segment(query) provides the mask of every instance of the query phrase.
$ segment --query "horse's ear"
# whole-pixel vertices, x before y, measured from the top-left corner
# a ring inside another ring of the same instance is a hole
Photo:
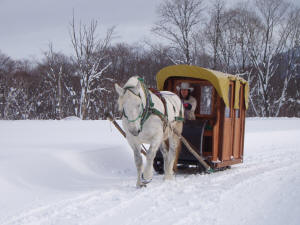
[[[118,110],[121,112],[123,109],[123,98],[121,95],[118,99]]]
[[[116,83],[115,82],[115,86],[116,92],[117,92],[119,96],[123,96],[124,94],[124,89],[121,87]]]

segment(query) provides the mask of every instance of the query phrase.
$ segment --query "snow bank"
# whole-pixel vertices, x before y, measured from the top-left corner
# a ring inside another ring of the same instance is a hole
[[[137,190],[134,185],[136,175],[132,152],[125,140],[108,121],[83,121],[74,119],[59,121],[0,121],[0,225],[23,225],[35,224],[39,225],[98,224],[205,224],[209,225],[216,224],[279,224],[298,224],[300,208],[300,150],[300,119],[295,118],[267,119],[250,118],[246,122],[245,151],[245,161],[229,170],[209,175],[178,174],[173,182],[163,182],[162,175],[155,175],[152,183],[145,189]]]

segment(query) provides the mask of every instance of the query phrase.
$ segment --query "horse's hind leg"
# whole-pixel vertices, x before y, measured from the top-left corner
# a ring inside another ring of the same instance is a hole
[[[173,179],[173,175],[174,173],[173,169],[176,156],[176,151],[177,153],[179,146],[180,148],[180,142],[179,138],[175,135],[173,133],[172,137],[169,138],[169,150],[167,154],[167,156],[165,162],[165,174],[164,179],[167,180]]]
[[[160,150],[163,156],[164,164],[163,163],[164,167],[164,173],[166,173],[167,167],[168,156],[169,148],[169,141],[168,139],[164,141],[163,141],[161,145]]]
[[[179,157],[182,145],[181,146],[181,142],[179,139],[179,142],[176,148],[175,161],[174,159],[173,170],[176,174],[178,168],[177,167]]]

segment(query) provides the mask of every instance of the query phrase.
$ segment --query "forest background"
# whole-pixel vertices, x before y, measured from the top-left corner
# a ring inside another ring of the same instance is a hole
[[[157,5],[156,20],[152,27],[151,32],[156,39],[149,39],[135,44],[119,43],[115,41],[117,27],[111,27],[104,31],[99,29],[99,23],[96,19],[87,24],[80,22],[74,13],[69,22],[70,43],[73,48],[73,54],[69,55],[55,51],[55,43],[49,43],[49,47],[43,52],[43,56],[37,60],[15,60],[0,51],[0,119],[8,120],[31,119],[60,119],[70,116],[76,116],[82,119],[104,119],[105,112],[112,112],[115,116],[119,116],[116,105],[116,94],[114,90],[114,83],[124,84],[129,77],[136,75],[143,77],[149,87],[156,87],[155,75],[161,69],[166,66],[177,64],[195,65],[220,71],[242,77],[249,82],[250,88],[248,117],[276,117],[280,116],[295,117],[300,117],[300,8],[290,2],[278,0],[251,0],[246,3],[237,3],[226,6],[226,1],[218,0],[210,2],[202,0],[166,0]]]

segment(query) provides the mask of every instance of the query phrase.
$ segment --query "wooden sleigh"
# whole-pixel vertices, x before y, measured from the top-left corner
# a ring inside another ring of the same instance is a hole
[[[184,167],[197,166],[199,171],[209,172],[226,169],[232,165],[243,162],[245,122],[245,114],[248,107],[248,93],[249,87],[247,82],[243,79],[232,75],[195,66],[183,65],[176,65],[163,68],[156,74],[157,88],[160,91],[170,91],[176,93],[176,87],[182,82],[188,82],[194,89],[192,95],[197,99],[197,107],[195,112],[196,120],[184,122],[183,133],[178,135],[183,145],[174,167]],[[163,157],[159,150],[154,160],[154,169],[159,173],[163,171]],[[125,133],[109,113],[107,117],[126,138]],[[146,156],[147,150],[143,145],[141,151]],[[153,89],[152,92],[157,92]]]
[[[249,89],[248,82],[241,78],[236,76],[195,66],[183,65],[167,66],[159,71],[156,76],[158,91],[167,90],[178,94],[176,88],[182,82],[188,82],[194,89],[191,95],[197,99],[197,107],[195,111],[196,120],[192,121],[185,121],[184,124],[182,136],[187,141],[199,157],[191,153],[189,148],[183,145],[177,161],[177,166],[188,167],[196,165],[200,171],[207,171],[207,168],[197,159],[200,157],[208,165],[214,170],[222,170],[227,168],[234,164],[243,163],[244,145],[245,116],[248,105],[248,91]],[[154,167],[156,171],[161,172],[163,167],[162,162],[162,154],[158,152],[154,161]]]

